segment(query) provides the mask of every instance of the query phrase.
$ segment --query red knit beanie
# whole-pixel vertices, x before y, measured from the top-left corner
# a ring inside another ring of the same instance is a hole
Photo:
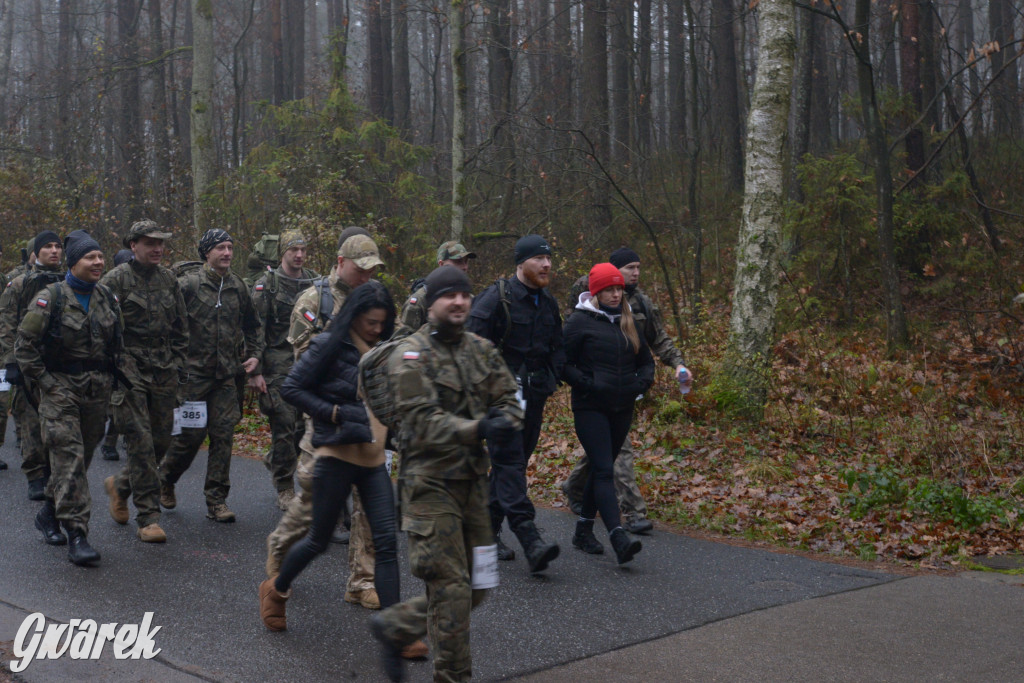
[[[601,290],[614,285],[625,286],[625,281],[619,269],[610,263],[600,263],[593,266],[588,276],[589,291],[592,296],[596,296]]]

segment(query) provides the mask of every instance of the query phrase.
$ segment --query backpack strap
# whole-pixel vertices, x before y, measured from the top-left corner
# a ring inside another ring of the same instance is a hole
[[[499,343],[496,345],[499,352],[503,352],[505,344],[510,336],[512,327],[511,306],[511,299],[509,291],[510,284],[507,278],[499,278],[496,282],[499,295],[499,303],[503,310],[505,325],[503,333]]]

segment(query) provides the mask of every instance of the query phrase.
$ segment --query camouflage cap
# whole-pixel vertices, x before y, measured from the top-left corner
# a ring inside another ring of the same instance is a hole
[[[124,246],[130,248],[130,242],[138,240],[141,236],[148,236],[155,239],[166,240],[172,238],[173,234],[169,232],[164,232],[156,222],[152,220],[142,220],[134,222],[129,231],[123,240]]]
[[[383,266],[384,262],[380,258],[379,250],[372,238],[364,235],[355,235],[346,240],[339,251],[339,255],[344,258],[353,260],[360,269],[368,270],[377,266]]]
[[[289,230],[281,233],[279,247],[282,252],[290,248],[306,245],[306,239],[300,231],[296,230]]]
[[[476,258],[476,254],[468,250],[464,245],[457,241],[453,240],[444,242],[437,250],[437,261],[452,260],[460,260],[466,258]]]

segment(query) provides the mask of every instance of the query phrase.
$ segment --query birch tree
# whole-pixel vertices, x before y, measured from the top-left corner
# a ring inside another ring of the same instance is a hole
[[[759,60],[748,119],[742,220],[740,229],[730,331],[730,355],[727,373],[734,381],[737,392],[737,408],[754,417],[761,417],[767,394],[767,372],[774,331],[780,256],[782,245],[785,152],[795,49],[793,5],[787,0],[762,0],[759,4]]]
[[[213,115],[214,47],[213,14],[212,0],[193,0],[192,7],[193,37],[193,66],[190,110],[193,189],[193,224],[200,234],[208,228],[206,216],[200,200],[214,180],[216,161],[213,138]]]

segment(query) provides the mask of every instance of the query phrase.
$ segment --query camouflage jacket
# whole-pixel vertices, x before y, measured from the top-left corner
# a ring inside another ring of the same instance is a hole
[[[673,368],[684,364],[682,355],[665,329],[660,311],[651,299],[637,287],[630,294],[627,290],[627,297],[637,330],[641,333],[650,349],[666,366]],[[588,289],[588,276],[584,275],[575,281],[571,289],[568,304],[570,310],[574,310],[581,294]]]
[[[51,283],[63,280],[64,272],[60,268],[54,269],[40,267],[38,271],[27,269],[13,279],[0,296],[0,363],[5,364],[14,362],[13,352],[19,326],[31,302],[26,300]],[[49,274],[44,279],[30,280],[30,286],[37,291],[25,292],[26,280],[31,272],[45,272]]]
[[[66,282],[58,282],[47,287],[35,296],[20,325],[14,351],[14,357],[26,379],[36,383],[44,393],[57,389],[77,392],[94,382],[90,395],[100,395],[109,391],[113,383],[112,364],[121,350],[120,329],[120,310],[113,293],[99,284],[92,292],[87,312]],[[58,295],[60,299],[60,317],[55,319]]]
[[[116,296],[123,314],[124,326],[123,335],[126,352],[123,364],[124,371],[132,381],[154,382],[153,371],[185,370],[189,343],[188,323],[184,300],[178,280],[170,269],[158,265],[147,268],[133,260],[116,267],[104,275],[100,282],[108,287]]]
[[[402,307],[399,317],[400,326],[396,331],[396,337],[408,336],[428,322],[428,310],[425,302],[426,294],[426,286],[424,284],[414,288],[412,293]]]
[[[287,375],[294,361],[294,350],[288,339],[291,326],[291,316],[296,300],[301,292],[308,288],[310,281],[319,277],[314,271],[303,269],[300,279],[290,278],[279,268],[266,273],[255,282],[252,291],[253,304],[263,323],[263,337],[265,345],[263,355],[263,373],[269,381],[273,377]]]
[[[419,475],[449,479],[471,479],[486,475],[491,463],[478,436],[478,422],[486,416],[491,408],[498,408],[519,428],[523,414],[516,396],[517,384],[502,357],[490,342],[466,330],[455,340],[441,341],[434,324],[427,324],[400,342],[390,355],[388,369],[397,410],[403,417],[397,440],[402,455],[400,477]]]
[[[4,276],[4,288],[9,287],[16,278],[31,269],[30,265],[26,263],[17,266]]]
[[[179,278],[188,318],[188,332],[189,344],[187,366],[188,373],[194,377],[225,379],[241,373],[238,339],[243,338],[246,357],[262,358],[261,322],[248,291],[241,278],[229,271],[223,278],[205,263],[201,268],[190,270]],[[262,372],[258,366],[250,375],[257,375]]]
[[[333,303],[332,311],[328,312],[321,310],[324,297],[322,279],[302,292],[296,300],[290,316],[290,327],[287,339],[293,346],[296,359],[306,350],[315,335],[327,329],[330,321],[341,308],[352,288],[337,276],[336,269],[332,271],[326,280]]]

